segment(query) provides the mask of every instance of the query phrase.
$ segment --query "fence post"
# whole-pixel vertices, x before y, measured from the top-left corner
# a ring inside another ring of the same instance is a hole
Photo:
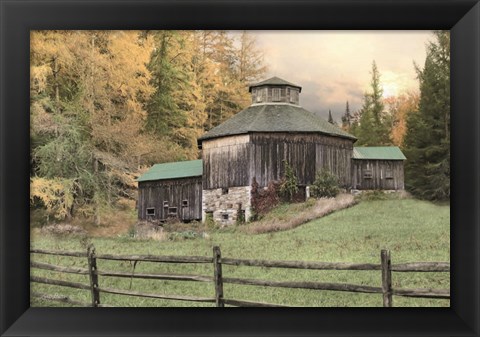
[[[215,291],[215,296],[216,306],[219,307],[224,307],[223,294],[223,286],[222,273],[221,258],[221,254],[220,247],[214,245],[213,250],[214,275]]]
[[[390,250],[381,250],[381,256],[382,278],[383,305],[385,307],[392,307],[392,282],[391,265]]]
[[[100,303],[99,289],[98,280],[98,274],[97,270],[96,257],[95,248],[92,244],[88,246],[88,266],[90,282],[92,301],[92,307],[98,307]]]

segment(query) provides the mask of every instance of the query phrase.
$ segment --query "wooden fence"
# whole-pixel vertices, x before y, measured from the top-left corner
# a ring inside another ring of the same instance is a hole
[[[220,248],[213,247],[213,257],[190,256],[122,255],[96,254],[94,247],[90,245],[87,252],[67,252],[32,249],[30,253],[87,258],[89,268],[67,267],[31,261],[32,268],[75,274],[89,275],[89,284],[58,280],[35,276],[31,276],[31,282],[88,290],[91,294],[91,303],[86,303],[75,301],[65,296],[55,296],[33,292],[32,296],[73,305],[99,307],[109,307],[101,302],[101,293],[105,293],[159,299],[213,303],[218,307],[223,307],[227,305],[245,307],[284,307],[284,305],[260,302],[247,301],[225,297],[223,284],[232,284],[299,289],[307,289],[337,291],[360,293],[383,293],[383,307],[392,307],[392,296],[443,299],[450,299],[450,289],[408,289],[392,288],[392,272],[450,272],[450,264],[445,262],[423,262],[396,264],[391,265],[390,250],[381,250],[380,264],[362,263],[343,263],[288,261],[253,260],[245,259],[222,258]],[[381,270],[382,287],[340,283],[277,281],[224,277],[222,273],[222,265],[297,269],[310,270],[351,270],[362,271]],[[102,287],[99,281],[99,276],[179,281],[208,282],[213,283],[215,294],[215,298],[156,294]],[[141,261],[161,263],[192,264],[213,264],[214,271],[213,276],[166,274],[136,274],[98,269],[96,260]]]

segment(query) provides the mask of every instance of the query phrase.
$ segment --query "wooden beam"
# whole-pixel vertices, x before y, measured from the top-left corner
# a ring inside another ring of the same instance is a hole
[[[84,268],[75,268],[59,266],[50,264],[31,261],[29,265],[33,268],[47,270],[55,271],[59,272],[70,273],[75,274],[86,275],[89,273],[88,269]]]
[[[103,254],[99,254],[95,257],[98,259],[110,260],[131,261],[159,262],[168,263],[213,263],[213,259],[208,257],[200,256],[167,256],[145,255],[119,255]]]
[[[214,245],[213,250],[214,272],[215,294],[216,306],[219,307],[224,307],[223,294],[222,266],[220,260],[221,262],[221,252],[219,247]]]
[[[45,284],[62,286],[80,289],[89,290],[91,289],[89,285],[82,284],[80,283],[67,281],[51,279],[35,276],[30,276],[30,281],[32,282],[41,283]]]
[[[213,282],[213,277],[204,276],[198,275],[192,275],[170,274],[148,274],[136,273],[134,274],[125,272],[121,272],[103,271],[99,270],[97,274],[103,276],[118,277],[131,278],[148,279],[167,280],[186,281],[209,282]]]
[[[279,261],[257,260],[238,259],[228,258],[222,258],[221,261],[222,264],[231,265],[236,265],[266,267],[284,268],[303,269],[326,270],[381,270],[381,264],[375,264],[365,263],[361,264],[357,263],[339,263],[317,262],[293,261]]]
[[[157,294],[145,293],[134,291],[127,291],[118,289],[103,287],[99,287],[99,291],[101,292],[113,294],[130,296],[150,298],[161,299],[174,300],[185,301],[200,302],[204,302],[215,303],[215,298],[201,297],[186,296],[172,295],[163,295]]]
[[[383,304],[384,307],[392,307],[392,282],[391,265],[390,250],[381,250],[381,254],[382,276],[382,282]]]
[[[276,304],[267,303],[263,302],[259,302],[240,300],[228,299],[224,299],[224,303],[230,305],[240,307],[288,307],[288,306]]]
[[[396,264],[391,266],[391,270],[397,272],[450,272],[450,263],[446,262],[416,262],[412,263]]]
[[[382,288],[378,287],[366,286],[350,284],[332,283],[308,282],[293,282],[289,281],[285,282],[251,279],[233,278],[223,278],[223,283],[237,284],[246,285],[254,285],[270,287],[293,288],[321,290],[342,291],[351,292],[374,293],[382,293]]]
[[[393,295],[408,297],[428,298],[441,299],[450,299],[450,289],[392,289]]]

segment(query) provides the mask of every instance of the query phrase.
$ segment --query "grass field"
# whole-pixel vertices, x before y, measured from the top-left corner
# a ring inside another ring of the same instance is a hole
[[[255,235],[239,229],[213,230],[206,238],[180,239],[169,241],[139,240],[126,236],[114,238],[62,238],[38,234],[32,236],[32,248],[77,251],[84,251],[88,242],[93,242],[98,253],[125,254],[190,255],[212,256],[212,246],[220,245],[223,257],[278,260],[292,260],[334,262],[380,263],[380,249],[391,249],[392,263],[427,261],[449,262],[450,250],[450,207],[411,199],[395,200],[369,200],[287,231]],[[373,307],[382,305],[382,294],[366,294],[339,292],[274,288],[224,284],[224,297],[297,306],[347,307]],[[268,280],[334,282],[376,286],[381,286],[381,271],[307,271],[253,267],[236,267],[223,265],[223,277],[244,277]],[[100,277],[100,286],[111,287],[156,293],[214,297],[214,284],[196,282],[147,280]],[[393,273],[393,287],[414,288],[449,288],[450,278],[449,273]],[[213,275],[212,265],[186,265],[139,262],[134,269],[138,273],[165,273]],[[182,306],[203,305],[198,303],[137,298],[118,295],[101,294],[101,303],[117,306]],[[90,295],[88,291],[32,283],[32,291],[54,294],[66,294],[76,300],[90,302]],[[59,257],[34,254],[31,260],[67,266],[86,267],[86,258]],[[450,306],[449,300],[418,299],[394,297],[393,306]],[[88,284],[88,276],[61,274],[32,268],[32,275],[82,282]],[[133,267],[130,263],[98,260],[98,269],[132,272]],[[62,304],[32,299],[32,306],[58,306]]]

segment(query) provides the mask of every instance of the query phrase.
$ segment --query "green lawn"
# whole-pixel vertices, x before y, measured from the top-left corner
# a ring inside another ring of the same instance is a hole
[[[191,255],[212,256],[212,246],[220,245],[223,257],[278,260],[291,260],[337,262],[380,263],[380,249],[391,249],[392,263],[415,262],[423,261],[448,262],[450,253],[450,207],[411,199],[391,200],[363,201],[357,205],[287,231],[255,235],[238,230],[217,231],[210,233],[208,238],[187,239],[178,241],[141,241],[127,237],[91,239],[98,253],[123,254]],[[328,307],[359,306],[382,306],[382,294],[365,294],[325,291],[273,288],[224,284],[224,293],[226,298],[260,301],[297,306],[324,306]],[[248,267],[236,267],[223,265],[223,277],[241,277],[274,280],[333,282],[381,286],[381,271],[307,271],[272,268]],[[100,276],[100,286],[112,287],[157,293],[214,297],[214,287],[210,283],[109,278]],[[393,273],[393,287],[416,288],[449,288],[449,273]],[[213,275],[212,265],[187,265],[140,262],[136,265],[135,272],[166,273]],[[202,305],[199,303],[147,299],[105,294],[101,294],[102,303],[118,306],[181,306]],[[32,248],[78,251],[85,250],[87,240],[79,238],[63,238],[35,235],[32,241]],[[90,291],[43,285],[32,283],[32,291],[61,294],[67,294],[77,300],[90,302]],[[449,300],[420,299],[393,297],[394,306],[450,306]],[[68,266],[86,267],[86,259],[40,255],[34,254],[32,260]],[[32,269],[32,275],[36,275],[88,283],[88,277],[56,273]],[[98,269],[132,271],[132,265],[127,262],[98,260]],[[62,305],[32,299],[32,306]]]

